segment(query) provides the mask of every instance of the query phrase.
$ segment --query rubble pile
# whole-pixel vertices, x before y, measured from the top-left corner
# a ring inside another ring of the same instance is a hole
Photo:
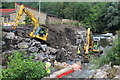
[[[2,44],[3,50],[2,48],[3,54],[7,53],[7,55],[9,51],[10,52],[12,53],[12,50],[22,50],[20,51],[24,50],[31,55],[31,54],[36,53],[34,55],[36,56],[35,59],[42,60],[40,61],[47,59],[48,58],[52,59],[55,58],[55,55],[52,54],[55,54],[57,51],[58,50],[50,47],[49,47],[45,44],[40,44],[42,43],[34,39],[28,38],[23,38],[19,36],[12,35],[10,34],[15,34],[13,33],[9,32],[11,33],[5,33],[7,34],[3,36],[3,42],[2,40],[3,46]],[[8,35],[11,35],[11,36],[8,37]]]
[[[111,79],[116,78],[120,79],[120,66],[115,66],[111,67],[110,65],[105,65],[100,68],[101,69],[94,70],[93,74],[88,77],[91,78],[107,78]]]
[[[35,59],[37,60],[44,61],[48,59],[50,59],[52,61],[56,60],[60,62],[66,62],[71,63],[69,62],[74,62],[79,59],[80,59],[76,52],[77,46],[75,44],[75,30],[74,30],[75,28],[73,28],[69,26],[65,25],[63,25],[59,26],[55,27],[57,26],[50,26],[48,40],[47,42],[51,45],[44,44],[38,40],[30,37],[24,36],[15,35],[15,33],[9,32],[5,32],[3,31],[2,49],[2,53],[7,55],[9,54],[13,54],[11,53],[15,50],[21,51],[25,51],[30,55],[35,55]],[[18,32],[22,30],[18,30],[17,33],[17,34],[19,33],[21,32]],[[76,28],[76,30],[77,29],[79,28]],[[3,62],[4,64],[4,61]]]

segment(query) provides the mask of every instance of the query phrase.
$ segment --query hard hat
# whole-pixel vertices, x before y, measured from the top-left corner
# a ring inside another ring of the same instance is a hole
[[[46,66],[47,68],[51,66],[51,63],[50,62],[46,62]]]
[[[49,58],[48,61],[51,61]]]

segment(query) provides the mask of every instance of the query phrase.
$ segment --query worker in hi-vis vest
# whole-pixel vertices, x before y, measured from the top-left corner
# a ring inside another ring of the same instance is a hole
[[[81,53],[80,48],[80,46],[78,46],[78,48],[77,53],[80,54]]]
[[[50,60],[49,58],[48,60],[45,64],[46,70],[49,75],[51,71],[50,69],[51,65]]]
[[[97,42],[94,42],[94,49],[98,50],[96,49],[98,49],[98,45]]]

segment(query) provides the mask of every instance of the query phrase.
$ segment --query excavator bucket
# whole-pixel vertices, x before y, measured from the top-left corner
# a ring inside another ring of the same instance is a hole
[[[89,63],[90,59],[88,55],[86,54],[84,54],[83,57],[82,62],[85,63]]]

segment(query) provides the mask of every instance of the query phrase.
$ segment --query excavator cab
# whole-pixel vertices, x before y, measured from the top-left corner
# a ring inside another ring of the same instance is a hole
[[[46,41],[47,39],[48,33],[48,29],[46,27],[42,26],[38,27],[36,28],[38,29],[34,29],[33,32],[30,33],[31,38],[32,37],[35,37],[42,40]]]
[[[98,38],[93,38],[93,52],[100,52],[99,45],[100,39]]]

